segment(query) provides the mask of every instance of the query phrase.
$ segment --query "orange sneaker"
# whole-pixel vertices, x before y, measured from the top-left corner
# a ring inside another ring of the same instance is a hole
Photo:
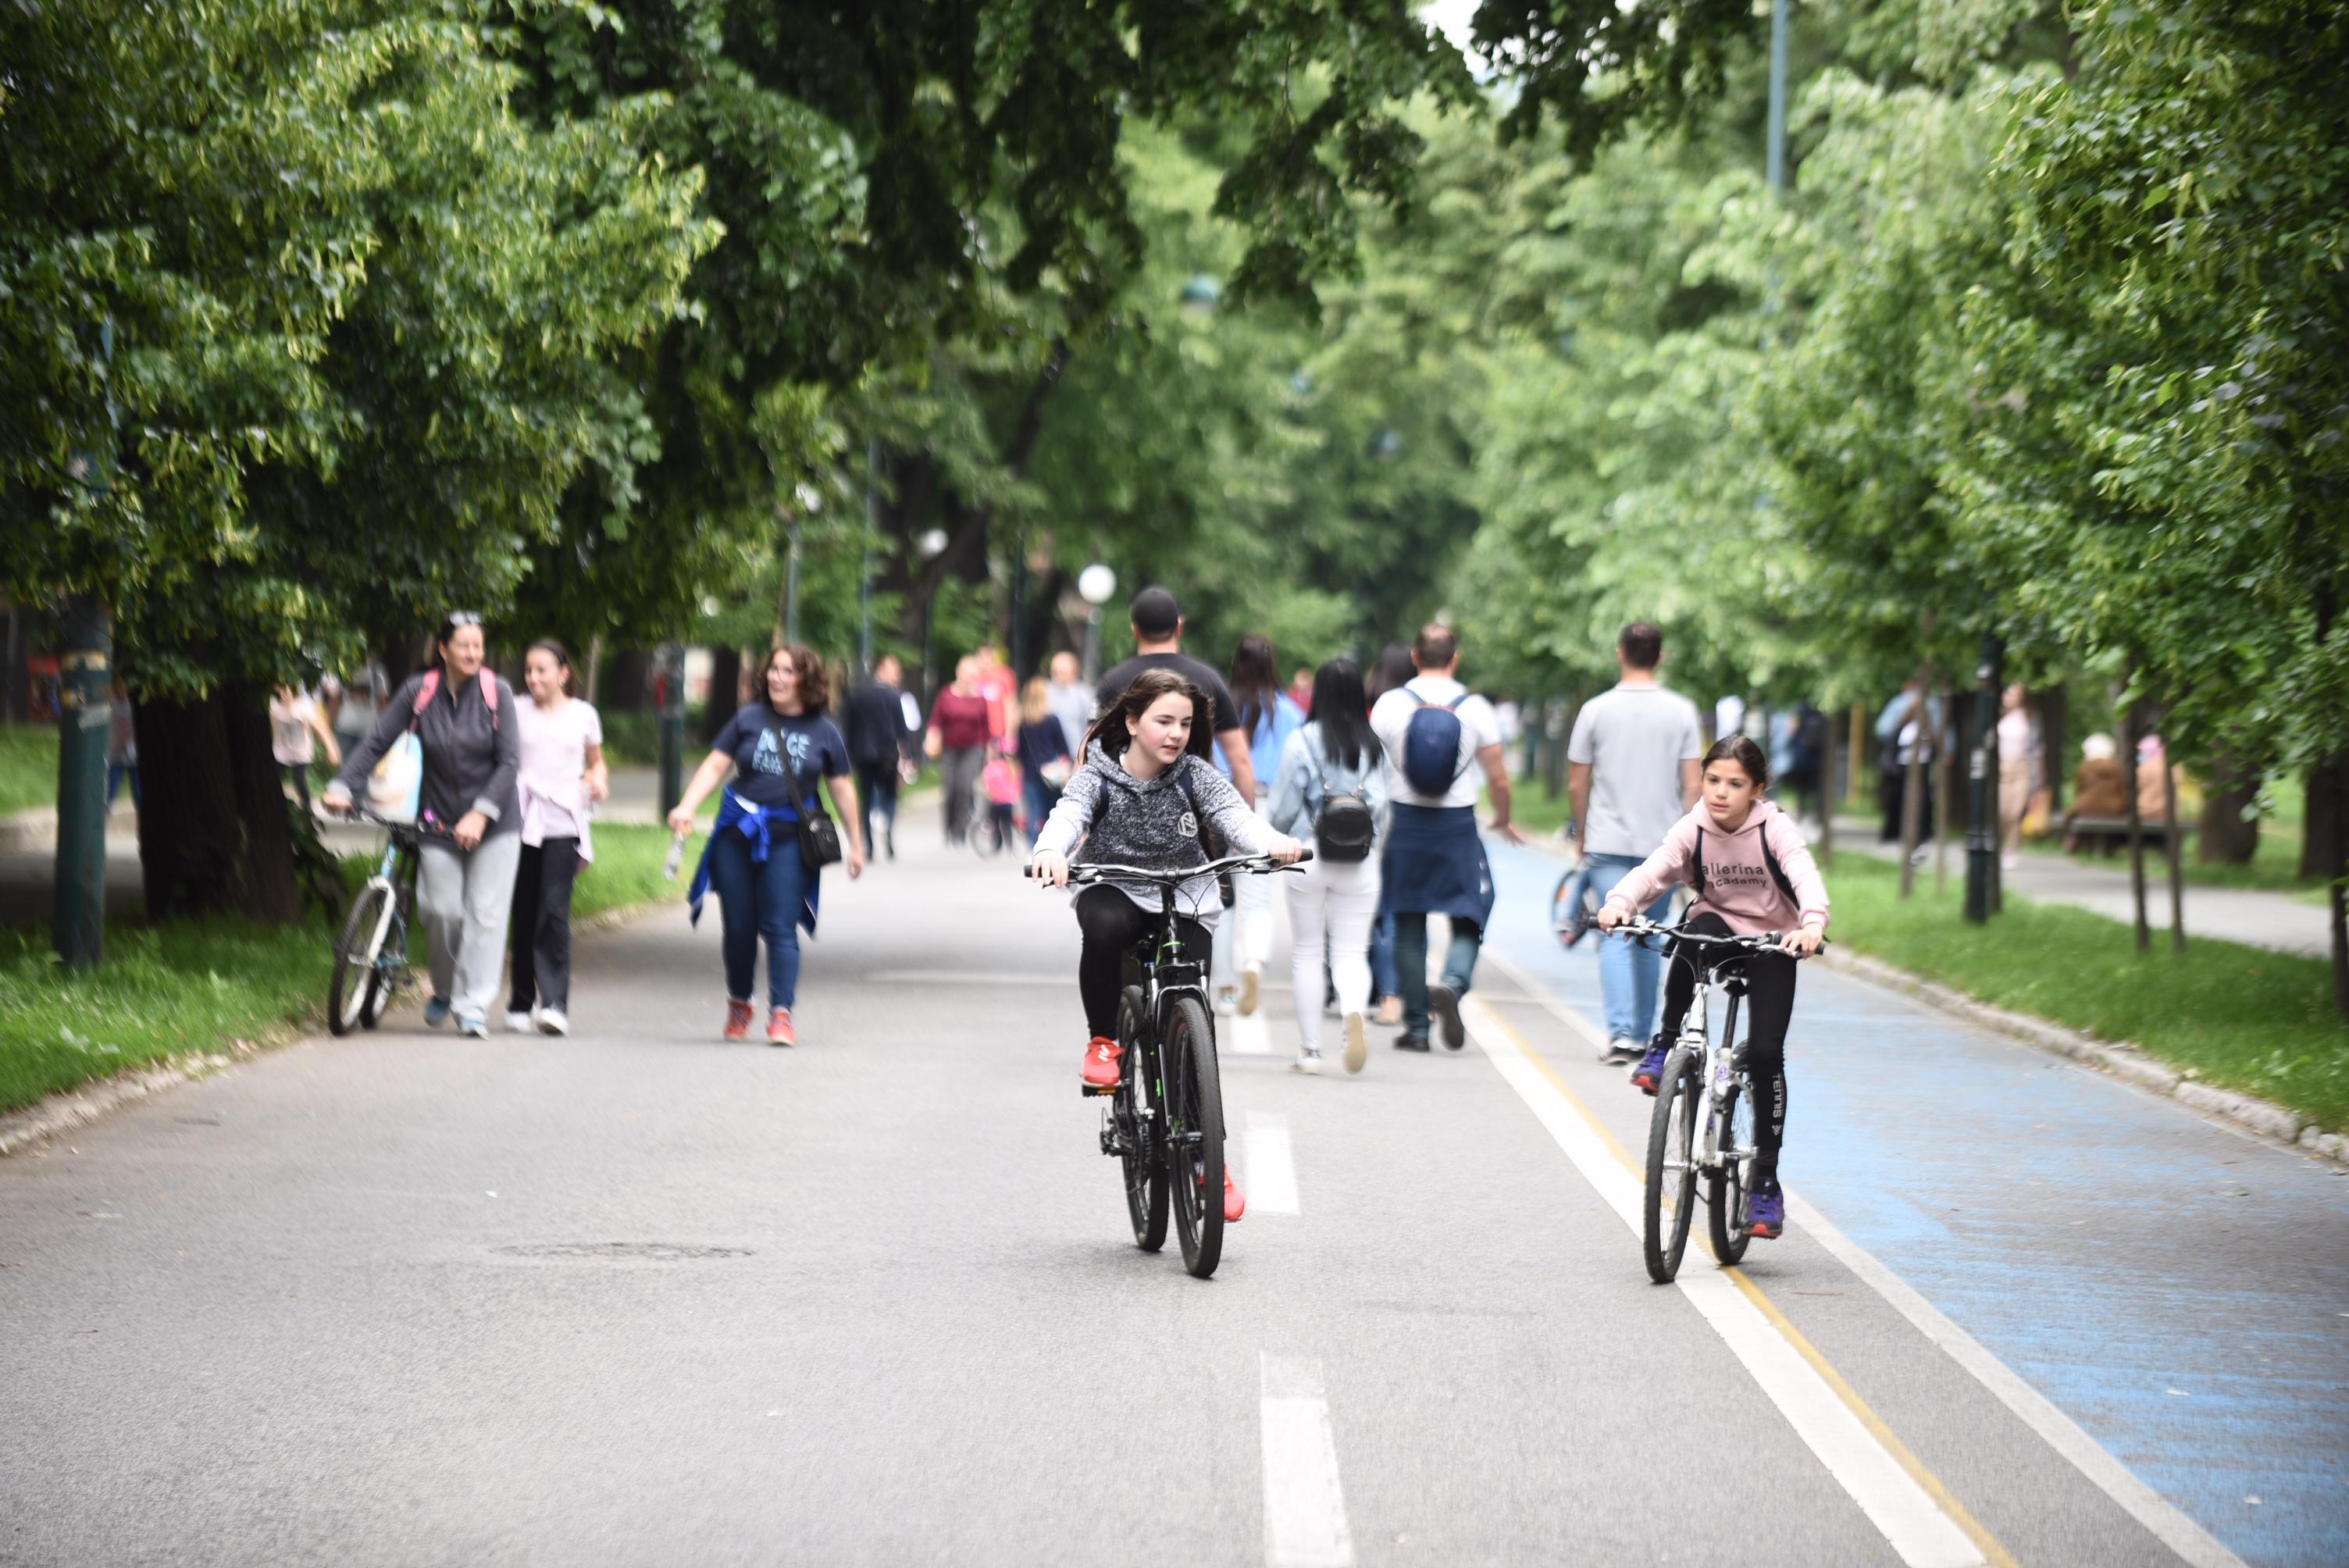
[[[730,1042],[746,1039],[753,1014],[752,1006],[749,1002],[730,999],[723,1037]]]
[[[771,1009],[767,1026],[767,1037],[771,1046],[795,1046],[795,1035],[790,1011],[782,1006]]]
[[[1105,1092],[1114,1090],[1119,1083],[1123,1049],[1112,1038],[1095,1035],[1089,1040],[1082,1064],[1081,1078],[1084,1088],[1090,1092]]]
[[[1245,1196],[1237,1185],[1227,1163],[1224,1191],[1224,1217],[1226,1223],[1236,1223],[1243,1218],[1246,1211]]]

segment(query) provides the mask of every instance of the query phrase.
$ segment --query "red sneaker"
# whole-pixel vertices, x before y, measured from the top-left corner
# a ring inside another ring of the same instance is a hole
[[[789,1009],[777,1007],[771,1010],[767,1026],[767,1037],[771,1046],[795,1046],[795,1035]]]
[[[730,1041],[745,1040],[753,1015],[752,1006],[748,1002],[730,999],[723,1037]]]
[[[1082,1064],[1081,1081],[1086,1090],[1104,1092],[1114,1090],[1119,1083],[1123,1048],[1109,1037],[1094,1036],[1089,1040]]]
[[[1226,1223],[1236,1223],[1243,1218],[1246,1211],[1246,1201],[1243,1193],[1237,1187],[1227,1164],[1226,1173],[1224,1195],[1224,1217]]]

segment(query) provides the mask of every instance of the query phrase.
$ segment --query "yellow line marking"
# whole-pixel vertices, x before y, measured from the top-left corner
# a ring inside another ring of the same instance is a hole
[[[1911,1452],[1868,1402],[1752,1279],[1736,1266],[1721,1269],[1815,1371],[1893,1459],[1982,1553],[1989,1568],[2020,1568],[2013,1557],[1928,1467]],[[1645,1184],[1645,1168],[1634,1162],[1625,1147],[1524,1034],[1486,998],[1480,1011],[1527,1057],[1632,1175]]]

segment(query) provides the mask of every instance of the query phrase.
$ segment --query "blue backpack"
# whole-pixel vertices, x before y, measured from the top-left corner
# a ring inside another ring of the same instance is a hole
[[[1414,693],[1409,693],[1419,706],[1410,717],[1403,738],[1402,772],[1413,791],[1424,797],[1443,797],[1466,770],[1466,763],[1460,759],[1462,726],[1456,710],[1470,694],[1464,691],[1446,704],[1434,704]]]

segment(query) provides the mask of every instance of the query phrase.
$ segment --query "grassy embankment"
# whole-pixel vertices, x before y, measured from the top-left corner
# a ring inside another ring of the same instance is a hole
[[[54,964],[46,927],[0,932],[0,1111],[26,1105],[47,1094],[121,1070],[221,1048],[230,1041],[276,1042],[319,1024],[331,968],[333,932],[320,917],[297,927],[265,927],[233,922],[182,923],[158,929],[126,922],[109,928],[107,964],[95,975],[69,978]],[[577,883],[574,919],[582,922],[615,909],[682,896],[683,879],[670,883],[660,875],[669,840],[665,829],[606,824],[595,830],[596,857]],[[421,959],[420,934],[411,950]]]
[[[2008,896],[2002,914],[1982,927],[1963,922],[1961,881],[1937,897],[1927,876],[1909,901],[1899,900],[1897,868],[1857,854],[1838,856],[1829,877],[1835,906],[1835,934],[1845,945],[1993,1004],[2137,1047],[2204,1081],[2270,1099],[2314,1118],[2331,1130],[2349,1130],[2349,1028],[2333,1010],[2328,967],[2323,961],[2189,935],[2186,953],[2174,954],[2160,933],[2151,954],[2136,954],[2127,926],[2085,911]]]
[[[0,815],[54,805],[57,788],[57,733],[54,726],[0,724]]]

